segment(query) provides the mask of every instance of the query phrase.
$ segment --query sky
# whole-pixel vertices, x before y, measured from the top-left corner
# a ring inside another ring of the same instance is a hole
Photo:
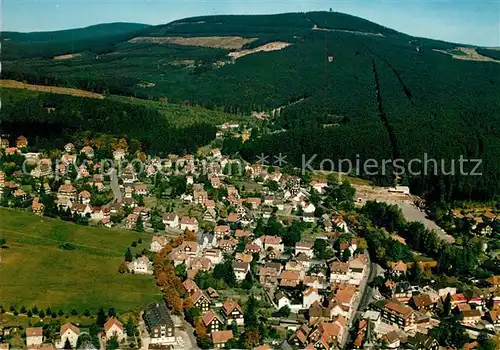
[[[151,24],[164,24],[174,20],[193,16],[219,14],[258,14],[313,11],[330,9],[358,16],[411,35],[481,46],[500,47],[500,0],[471,0],[467,1],[455,0],[428,1],[424,0],[360,0],[354,1],[338,0],[171,0],[1,0],[1,26],[3,31],[46,31],[82,27],[94,24],[110,22],[131,22]]]

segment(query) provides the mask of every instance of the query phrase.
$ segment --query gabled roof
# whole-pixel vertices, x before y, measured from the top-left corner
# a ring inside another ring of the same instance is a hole
[[[202,318],[203,323],[205,326],[206,327],[209,325],[216,319],[221,323],[223,323],[223,322],[220,316],[212,310],[209,310]]]
[[[113,325],[116,325],[119,329],[123,331],[123,324],[114,317],[111,317],[104,325],[104,329],[107,331],[113,327]]]
[[[182,283],[186,291],[193,290],[198,290],[199,288],[194,280],[191,279],[187,279]]]
[[[26,336],[29,337],[35,337],[43,336],[43,328],[41,327],[31,327],[26,329]]]
[[[213,343],[216,344],[223,344],[227,342],[229,340],[233,338],[233,334],[232,330],[226,330],[224,331],[215,331],[211,333]]]
[[[80,333],[80,329],[71,323],[68,322],[61,326],[60,330],[60,334],[63,335],[66,331],[70,330],[74,332],[75,334],[79,335]]]
[[[172,213],[166,213],[164,214],[162,219],[165,221],[174,221],[178,216],[176,214]]]
[[[194,304],[195,304],[202,299],[206,299],[209,303],[210,302],[210,298],[205,294],[205,292],[199,289],[197,289],[190,297],[193,303]]]
[[[149,330],[158,325],[165,325],[172,328],[175,326],[172,320],[169,312],[166,306],[163,302],[156,302],[152,304],[144,311],[143,318]]]
[[[181,224],[189,224],[194,225],[198,224],[198,222],[196,218],[188,217],[185,216],[181,218]]]
[[[229,299],[225,301],[222,307],[223,312],[227,315],[226,316],[230,315],[235,309],[239,311],[239,312],[243,314],[243,313],[242,309],[240,305],[234,301],[230,299]]]

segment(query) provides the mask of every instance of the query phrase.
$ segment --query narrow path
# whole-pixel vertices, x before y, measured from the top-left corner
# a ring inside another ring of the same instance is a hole
[[[110,183],[114,196],[114,200],[118,202],[121,202],[122,200],[122,195],[121,191],[119,187],[116,169],[114,167],[110,172],[110,177],[111,183]]]
[[[389,123],[388,119],[383,107],[382,99],[380,91],[380,85],[377,68],[374,60],[372,57],[372,66],[374,77],[376,92],[378,113],[381,120],[388,133],[392,149],[393,159],[399,159],[399,153],[398,149],[397,140],[394,131]]]

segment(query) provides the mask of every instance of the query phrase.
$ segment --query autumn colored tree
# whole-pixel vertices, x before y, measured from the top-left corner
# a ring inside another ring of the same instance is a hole
[[[253,329],[254,328],[245,331],[244,336],[245,348],[253,348],[259,345],[261,337],[260,333],[259,333],[258,329]]]
[[[186,229],[184,233],[184,240],[187,241],[191,241],[196,242],[197,240],[197,238],[196,233],[190,230]]]
[[[118,270],[120,274],[126,273],[130,272],[129,271],[128,267],[126,263],[122,261],[119,266],[119,269]]]
[[[208,338],[206,331],[206,329],[203,324],[201,318],[202,317],[196,317],[194,321],[195,326],[195,330],[197,337],[202,338]]]

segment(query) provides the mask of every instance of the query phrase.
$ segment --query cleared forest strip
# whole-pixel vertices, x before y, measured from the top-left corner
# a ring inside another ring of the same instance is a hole
[[[12,80],[0,80],[0,88],[9,88],[22,89],[40,92],[53,93],[59,94],[70,95],[80,97],[93,98],[100,99],[104,99],[103,95],[79,89],[58,87],[40,85],[26,84],[18,81]]]

